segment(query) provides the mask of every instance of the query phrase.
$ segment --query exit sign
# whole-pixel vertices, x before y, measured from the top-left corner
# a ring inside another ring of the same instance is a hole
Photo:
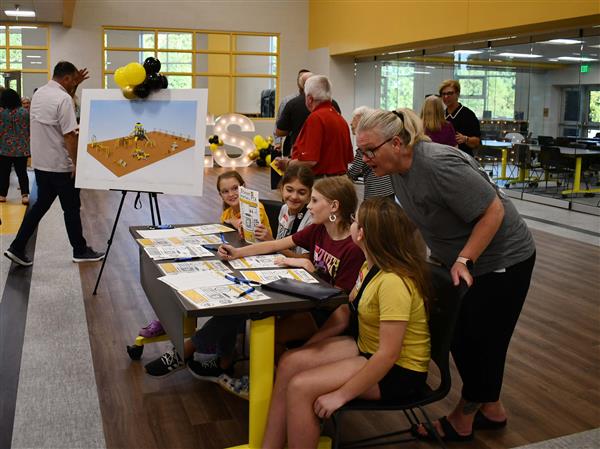
[[[588,65],[581,65],[580,68],[580,72],[583,73],[588,73],[589,71],[590,66]]]

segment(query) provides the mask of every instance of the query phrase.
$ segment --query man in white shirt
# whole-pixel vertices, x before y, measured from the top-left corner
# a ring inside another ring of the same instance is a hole
[[[30,111],[30,125],[32,166],[35,170],[37,189],[37,200],[26,213],[16,237],[4,255],[20,266],[31,266],[33,262],[25,253],[25,247],[43,217],[58,195],[64,214],[64,220],[70,243],[73,248],[73,262],[98,261],[104,259],[104,253],[96,252],[88,246],[82,232],[79,191],[74,185],[78,138],[78,127],[72,98],[79,84],[89,77],[86,69],[78,70],[71,62],[61,61],[55,66],[52,80],[37,90],[32,99]]]

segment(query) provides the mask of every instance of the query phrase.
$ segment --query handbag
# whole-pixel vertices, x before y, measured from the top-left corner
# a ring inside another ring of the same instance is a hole
[[[262,290],[269,290],[318,301],[323,301],[344,292],[340,288],[325,286],[321,284],[313,284],[299,281],[294,279],[283,278],[272,282],[262,285]]]

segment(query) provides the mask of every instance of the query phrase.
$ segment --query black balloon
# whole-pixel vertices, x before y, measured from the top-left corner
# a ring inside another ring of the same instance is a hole
[[[161,79],[161,87],[164,89],[168,88],[168,80],[166,76],[164,75],[159,75]]]
[[[146,82],[144,82],[134,88],[134,93],[137,97],[141,98],[145,98],[149,96],[150,92],[150,89]]]
[[[163,88],[162,87],[162,81],[161,76],[155,73],[151,73],[147,75],[145,83],[148,85],[151,90],[155,90]]]
[[[149,58],[146,58],[143,65],[145,69],[147,74],[155,74],[159,72],[161,68],[161,63],[157,58],[151,57],[147,57]]]

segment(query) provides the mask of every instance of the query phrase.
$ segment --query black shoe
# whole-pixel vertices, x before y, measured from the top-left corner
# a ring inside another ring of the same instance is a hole
[[[173,373],[185,367],[184,363],[174,348],[170,351],[165,353],[159,358],[145,365],[145,369],[148,374],[155,377],[164,377]]]
[[[106,254],[102,252],[96,252],[90,247],[86,247],[84,251],[76,253],[74,252],[72,261],[76,263],[89,262],[93,262],[103,260]]]
[[[5,256],[15,263],[21,266],[31,266],[33,263],[31,259],[23,252],[18,251],[12,248],[8,248],[4,253]]]
[[[232,367],[225,369],[221,368],[218,357],[203,361],[189,360],[188,363],[188,370],[197,379],[209,381],[216,383],[221,375],[224,374],[232,375],[233,371]]]

